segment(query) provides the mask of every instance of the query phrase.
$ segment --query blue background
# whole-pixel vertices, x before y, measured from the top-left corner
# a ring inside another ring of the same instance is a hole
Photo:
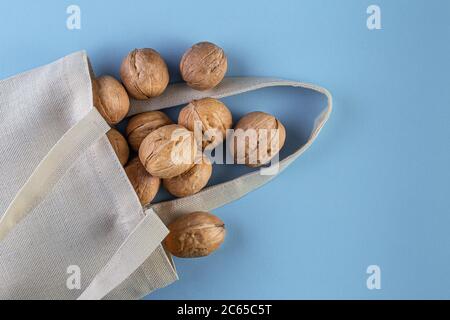
[[[450,298],[450,187],[450,85],[450,41],[449,1],[395,0],[221,1],[46,1],[0,1],[0,79],[52,61],[74,51],[86,48],[97,74],[107,73],[116,75],[122,59],[134,47],[151,47],[157,49],[167,61],[174,81],[179,79],[177,65],[184,50],[194,43],[203,40],[215,42],[224,48],[229,58],[229,76],[272,76],[317,83],[328,88],[334,94],[335,110],[313,147],[274,181],[240,200],[215,211],[228,225],[228,236],[221,250],[208,258],[193,260],[176,260],[180,281],[151,295],[149,299],[186,298],[268,298]],[[227,101],[236,117],[257,107],[279,116],[288,129],[288,149],[304,140],[309,129],[311,116],[320,104],[320,98],[310,93],[290,94],[289,89],[269,90]],[[379,4],[382,15],[382,30],[369,31],[366,26],[366,8],[372,4]],[[77,3],[81,8],[82,29],[71,31],[66,28],[66,7]],[[366,268],[373,263],[381,267],[382,290],[368,290]],[[228,177],[223,173],[214,179]]]

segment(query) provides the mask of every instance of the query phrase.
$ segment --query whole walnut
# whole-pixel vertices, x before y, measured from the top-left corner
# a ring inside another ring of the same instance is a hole
[[[213,149],[223,141],[226,135],[226,130],[232,128],[232,115],[228,108],[223,103],[218,100],[210,98],[205,98],[198,100],[194,100],[182,109],[179,114],[178,123],[195,132],[196,123],[201,125],[202,135],[202,147],[204,148]]]
[[[137,156],[129,162],[125,168],[125,171],[142,205],[148,204],[153,200],[157,193],[159,189],[160,185],[160,179],[149,174],[143,166]]]
[[[155,130],[163,126],[168,125],[173,123],[165,113],[158,111],[151,111],[139,114],[135,116],[130,119],[126,128],[126,134],[130,145],[133,150],[138,151],[140,146],[140,145],[146,136]]]
[[[118,130],[114,129],[110,129],[106,134],[121,164],[124,165],[127,163],[129,156],[129,148],[126,140],[123,136]]]
[[[146,169],[151,175],[165,179],[177,176],[191,169],[194,163],[197,152],[197,148],[193,133],[180,125],[173,124],[158,128],[152,132],[143,140],[139,149],[139,158]]]
[[[194,258],[207,256],[219,248],[223,242],[226,234],[225,225],[218,217],[206,212],[195,212],[180,217],[170,224],[168,228],[170,232],[164,241],[164,245],[169,252],[175,256],[182,258]]]
[[[165,62],[158,52],[149,48],[142,49],[136,49],[130,52],[123,60],[120,70],[120,74],[123,82],[127,90],[132,97],[136,99],[143,100],[158,96],[162,94],[166,88],[169,82],[169,74],[167,66]]]
[[[178,176],[168,179],[163,179],[163,184],[166,190],[173,195],[177,197],[183,197],[192,195],[199,192],[201,190],[206,186],[211,176],[212,172],[212,165],[210,161],[205,159],[201,162],[195,165],[189,170]]]
[[[234,128],[234,132],[232,138],[234,142],[233,152],[236,163],[241,164],[245,164],[251,167],[257,167],[267,163],[281,150],[285,142],[286,136],[286,132],[284,127],[278,119],[271,115],[263,112],[251,112],[241,118]]]
[[[125,118],[128,113],[130,107],[130,103],[128,95],[121,83],[111,76],[106,75],[97,78],[92,81],[93,89],[94,105],[102,116],[109,124],[113,125],[118,123]]]
[[[186,81],[189,86],[197,90],[205,90],[213,88],[221,82],[225,75],[227,70],[227,58],[222,48],[210,42],[201,42],[196,44],[186,51],[183,56],[180,63],[180,70],[183,80]]]

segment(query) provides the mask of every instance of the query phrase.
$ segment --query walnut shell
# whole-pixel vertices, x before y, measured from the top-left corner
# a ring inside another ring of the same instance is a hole
[[[158,96],[162,94],[166,88],[169,82],[169,74],[167,66],[165,62],[158,52],[149,48],[142,49],[136,49],[130,52],[123,60],[120,70],[120,74],[123,82],[127,90],[132,97],[136,99],[143,100]]]
[[[212,165],[209,160],[205,160],[200,163],[196,164],[189,170],[180,175],[173,178],[167,179],[163,179],[163,184],[166,190],[173,195],[177,197],[183,197],[192,195],[199,192],[201,190],[206,186],[211,176],[212,172]]]
[[[226,234],[225,225],[218,217],[206,212],[195,212],[180,217],[173,222],[167,228],[171,231],[164,241],[164,245],[169,252],[175,256],[182,258],[193,258],[206,256],[218,249],[223,242]]]
[[[139,149],[139,158],[146,169],[151,175],[165,179],[177,176],[192,168],[197,152],[197,148],[193,133],[182,126],[174,124],[161,127],[152,132],[143,140]]]
[[[160,185],[160,179],[149,174],[145,169],[137,156],[129,162],[125,168],[125,171],[142,205],[148,204],[153,200],[157,193],[159,189]]]
[[[126,134],[130,145],[133,150],[138,151],[141,144],[145,137],[152,132],[157,129],[161,127],[166,125],[173,124],[172,120],[168,116],[162,112],[158,111],[151,111],[139,114],[135,116],[130,119],[126,128]]]
[[[201,125],[202,133],[202,148],[213,149],[223,141],[226,135],[226,130],[232,128],[232,115],[229,109],[223,103],[218,100],[210,98],[206,98],[198,100],[194,100],[182,109],[179,114],[178,123],[195,132],[194,130],[197,123]]]
[[[213,88],[221,82],[225,75],[227,70],[227,58],[222,48],[221,48],[210,42],[201,42],[196,44],[186,51],[183,56],[180,63],[180,70],[183,80],[186,81],[189,86],[197,90],[205,90]]]
[[[113,125],[118,123],[125,118],[128,113],[130,107],[130,103],[128,95],[121,83],[111,76],[105,75],[98,78],[92,81],[93,87],[94,104],[98,111],[109,124]]]
[[[129,148],[126,140],[123,136],[118,130],[114,129],[110,129],[106,134],[121,164],[124,165],[127,163],[129,156]]]
[[[278,119],[271,115],[263,112],[251,112],[241,118],[234,128],[234,132],[232,138],[234,142],[233,152],[236,163],[241,164],[245,163],[248,167],[257,167],[267,163],[279,152],[284,145],[286,137],[286,132],[284,127]]]

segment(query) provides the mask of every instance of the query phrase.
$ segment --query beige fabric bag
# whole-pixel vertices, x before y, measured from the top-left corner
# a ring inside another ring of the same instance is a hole
[[[137,299],[176,280],[177,275],[171,258],[160,245],[168,231],[165,225],[181,214],[199,210],[211,210],[239,198],[272,179],[275,175],[261,175],[258,170],[228,182],[210,187],[193,196],[152,205],[142,208],[105,135],[110,128],[92,105],[92,92],[88,60],[85,52],[78,52],[48,65],[0,82],[0,122],[3,129],[0,133],[0,160],[3,166],[0,170],[0,185],[3,191],[0,202],[0,299]],[[205,92],[194,91],[184,84],[171,85],[162,96],[148,101],[133,101],[130,115],[151,110],[156,110],[187,103],[193,99],[208,97],[221,98],[267,87],[288,86],[311,89],[324,94],[328,100],[326,107],[316,120],[312,134],[305,145],[280,162],[280,172],[305,151],[314,141],[330,114],[332,106],[331,96],[327,90],[313,85],[285,80],[261,78],[227,78],[215,89]],[[80,269],[81,288],[73,288],[67,283],[73,266]]]

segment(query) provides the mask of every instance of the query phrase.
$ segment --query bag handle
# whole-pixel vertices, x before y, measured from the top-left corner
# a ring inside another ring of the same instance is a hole
[[[35,208],[40,204],[69,169],[80,155],[84,153],[97,141],[109,131],[110,127],[99,113],[96,108],[92,108],[83,118],[63,135],[39,164],[17,194],[0,220],[0,242]],[[167,228],[152,210],[148,210],[145,216],[128,236],[108,262],[94,278],[78,299],[82,300],[101,299],[129,277],[157,248],[168,233]],[[166,268],[162,272],[166,279],[176,279],[177,275],[173,268]]]
[[[61,138],[44,158],[18,193],[0,220],[0,241],[43,200],[76,160],[78,156],[104,135],[111,128],[94,107],[88,114],[68,131]],[[176,84],[169,86],[162,96],[146,101],[132,101],[131,115],[146,111],[162,109],[182,104],[205,97],[221,98],[268,87],[283,86],[289,86],[310,89],[324,94],[328,99],[327,108],[316,120],[313,131],[306,144],[280,162],[280,172],[284,169],[305,151],[313,142],[330,115],[332,108],[332,101],[331,94],[325,89],[311,84],[270,78],[226,78],[218,87],[212,90],[201,92],[191,89],[185,84]],[[101,299],[116,287],[137,269],[156,248],[155,243],[161,242],[167,232],[151,212],[141,221],[105,266],[95,277],[80,299]],[[147,206],[148,210],[152,209],[156,212],[161,220],[167,224],[173,219],[182,214],[198,210],[211,210],[237,199],[271,180],[275,175],[262,175],[257,171],[224,183],[210,187],[193,196]],[[148,247],[144,246],[136,247],[146,235],[150,236],[151,242]],[[118,267],[121,272],[114,272]]]
[[[309,148],[316,138],[332,112],[332,97],[329,91],[322,87],[312,84],[272,78],[263,78],[240,77],[236,78],[225,78],[219,86],[209,91],[197,91],[182,83],[169,86],[162,96],[146,101],[132,100],[130,115],[148,111],[157,110],[188,103],[195,99],[210,97],[218,99],[264,88],[282,86],[310,89],[326,96],[327,100],[326,108],[316,119],[312,133],[305,144],[279,163],[279,171],[274,175],[265,175],[258,171],[247,174],[230,181],[207,188],[196,194],[188,197],[146,206],[154,210],[166,224],[167,224],[180,215],[199,210],[199,209],[209,211],[222,206],[238,199],[268,182],[287,167],[304,152]]]
[[[94,106],[84,117],[64,134],[41,161],[10,204],[0,220],[0,242],[30,213],[32,209],[39,205],[47,195],[70,168],[79,156],[109,131],[110,127]]]
[[[147,210],[145,216],[128,236],[108,262],[94,278],[88,286],[78,298],[77,300],[99,300],[103,298],[124,281],[145,262],[150,255],[155,251],[169,232],[166,227],[159,218],[152,210]],[[160,274],[165,279],[178,279],[175,271],[172,267],[166,268],[162,264]]]

